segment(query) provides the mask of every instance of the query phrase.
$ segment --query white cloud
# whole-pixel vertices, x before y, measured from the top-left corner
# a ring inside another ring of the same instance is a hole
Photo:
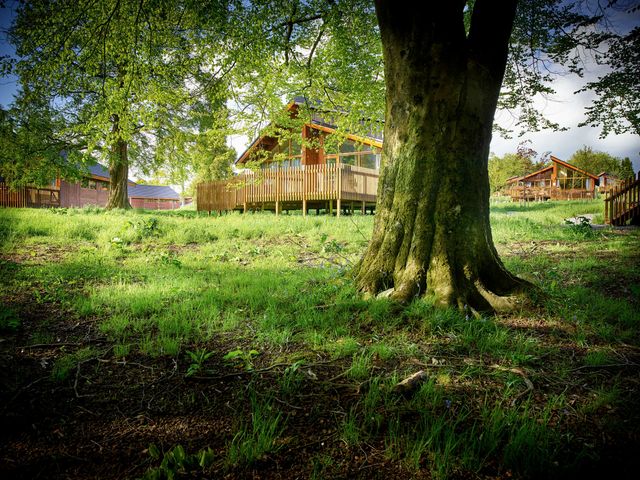
[[[491,145],[491,151],[500,156],[507,153],[516,151],[519,143],[525,140],[531,140],[533,149],[539,153],[550,152],[559,158],[567,160],[577,150],[585,145],[621,158],[628,157],[632,160],[635,171],[640,170],[640,137],[632,134],[617,135],[611,134],[605,138],[600,138],[601,128],[597,127],[577,127],[579,123],[584,120],[584,108],[590,104],[594,93],[586,92],[574,94],[585,82],[596,78],[598,71],[592,70],[586,79],[580,79],[574,76],[557,77],[553,84],[556,94],[551,98],[537,98],[536,107],[540,109],[547,118],[570,130],[564,131],[545,131],[528,133],[521,137],[516,136],[512,139],[504,139],[495,133]],[[508,128],[513,127],[514,121],[508,112],[497,112],[495,121]]]

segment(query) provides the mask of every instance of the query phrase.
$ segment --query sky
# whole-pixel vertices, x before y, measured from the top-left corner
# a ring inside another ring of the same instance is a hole
[[[540,154],[548,152],[561,159],[568,160],[574,152],[584,146],[588,146],[597,151],[603,151],[621,158],[628,157],[632,160],[635,172],[640,171],[640,137],[630,134],[619,135],[611,134],[605,138],[600,138],[601,128],[576,126],[584,119],[584,107],[589,104],[593,94],[589,92],[574,94],[587,80],[572,76],[556,77],[553,86],[557,93],[551,98],[539,99],[538,106],[549,119],[569,129],[566,131],[556,132],[549,130],[527,134],[521,137],[515,136],[511,139],[504,139],[495,132],[491,145],[491,151],[499,156],[516,151],[520,142],[531,139],[531,147]],[[12,20],[11,9],[0,8],[0,55],[14,55],[15,51],[8,42],[6,32]],[[0,77],[0,105],[6,106],[10,104],[17,89],[17,79],[13,77]],[[239,135],[228,138],[228,144],[241,154],[252,139]],[[496,121],[504,127],[508,127],[514,123],[508,112],[497,112]],[[587,68],[587,78],[595,78],[595,70]]]

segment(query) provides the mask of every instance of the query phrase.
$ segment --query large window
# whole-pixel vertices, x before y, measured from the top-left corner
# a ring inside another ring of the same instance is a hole
[[[327,158],[327,164],[334,164],[339,159],[341,164],[350,165],[372,169],[380,169],[381,150],[379,148],[364,144],[360,144],[348,139],[337,148],[331,147],[328,141]]]

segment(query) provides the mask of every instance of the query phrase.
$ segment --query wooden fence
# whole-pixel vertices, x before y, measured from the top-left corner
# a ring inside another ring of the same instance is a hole
[[[50,188],[23,187],[14,189],[9,188],[4,182],[0,182],[0,207],[28,208],[51,207],[56,207],[60,206],[60,193],[58,189]]]
[[[640,222],[640,171],[637,178],[631,178],[618,184],[609,190],[605,199],[605,223],[618,226],[626,224],[627,221]]]
[[[379,174],[377,170],[340,164],[338,165],[309,165],[298,168],[290,168],[277,171],[265,170],[254,173],[242,174],[227,181],[208,182],[197,185],[197,208],[201,211],[220,211],[241,208],[246,210],[248,206],[259,204],[275,204],[276,214],[282,202],[302,202],[302,209],[306,210],[306,201],[335,200],[339,202],[343,200],[374,203],[376,199],[377,186]]]

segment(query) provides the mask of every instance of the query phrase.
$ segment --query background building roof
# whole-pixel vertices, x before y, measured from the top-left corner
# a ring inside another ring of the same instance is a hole
[[[169,186],[143,185],[128,186],[128,196],[132,198],[147,198],[172,199],[179,200],[180,198],[178,193]]]

